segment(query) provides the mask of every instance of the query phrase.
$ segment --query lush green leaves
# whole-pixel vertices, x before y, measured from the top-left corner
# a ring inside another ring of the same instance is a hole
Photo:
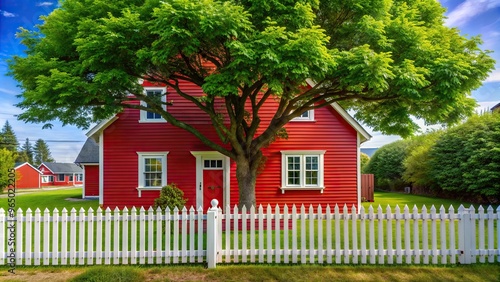
[[[9,174],[11,173],[15,173],[13,169],[14,169],[15,162],[17,155],[16,153],[9,150],[5,148],[0,148],[0,193],[6,188],[9,183],[14,184],[11,182],[9,182],[10,177]]]
[[[407,156],[408,152],[409,140],[400,140],[383,146],[376,151],[370,160],[364,172],[373,174],[378,188],[400,188],[402,187],[395,187],[404,184],[400,182],[396,183],[403,178],[402,177],[404,170],[403,162]]]
[[[437,141],[429,153],[430,161],[430,172],[433,178],[440,187],[445,190],[481,196],[486,201],[499,201],[500,195],[500,114],[486,114],[473,117],[463,124],[447,131]]]
[[[155,211],[159,206],[163,210],[169,208],[172,212],[175,208],[182,209],[188,200],[184,198],[184,192],[180,189],[173,183],[166,186],[162,187],[159,197],[155,199],[154,203],[154,207]]]

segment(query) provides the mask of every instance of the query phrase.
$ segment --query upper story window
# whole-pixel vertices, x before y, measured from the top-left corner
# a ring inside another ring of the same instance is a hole
[[[166,102],[166,87],[159,87],[155,88],[147,87],[145,90],[144,94],[153,99],[157,99],[164,103]],[[140,118],[140,122],[166,122],[161,116],[160,114],[152,112],[146,111],[141,111]],[[141,101],[141,105],[143,105],[147,107],[149,107],[146,102]],[[162,105],[165,111],[167,110],[166,105],[167,104]]]
[[[291,120],[294,121],[314,121],[314,110],[310,110],[303,113],[302,114],[302,115]]]

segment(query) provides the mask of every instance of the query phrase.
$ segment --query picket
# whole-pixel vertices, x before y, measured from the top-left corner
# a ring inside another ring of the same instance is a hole
[[[25,240],[25,249],[26,265],[32,265],[32,253],[31,249],[32,245],[32,223],[33,221],[32,212],[30,208],[29,207],[26,213],[26,225],[25,231],[26,229]]]
[[[92,208],[89,208],[88,212],[87,223],[88,223],[87,228],[88,235],[87,238],[87,264],[91,266],[94,262],[94,247],[93,249],[94,243],[94,212]],[[55,229],[57,224],[55,221],[54,223],[54,227]],[[54,215],[55,217],[55,213],[54,211]],[[56,232],[58,231],[53,231]]]
[[[57,208],[55,208],[52,215],[53,224],[52,235],[52,265],[58,265],[59,255],[58,256],[59,246],[59,212]],[[91,208],[88,210],[92,210]]]
[[[212,224],[218,223],[215,229],[209,227],[203,209],[186,208],[170,210],[152,209],[117,209],[78,210],[55,209],[51,212],[47,209],[26,210],[24,215],[22,210],[18,209],[16,219],[16,264],[21,265],[145,264],[198,263],[209,262],[208,251],[204,249],[208,230],[213,230],[213,254],[217,257],[210,259],[211,263],[253,263],[348,264],[419,264],[455,264],[458,257],[463,264],[500,262],[500,209],[478,207],[477,213],[474,207],[465,208],[461,205],[457,211],[451,205],[447,212],[442,205],[437,212],[436,206],[418,208],[405,206],[402,212],[398,205],[394,210],[390,207],[365,208],[330,206],[291,206],[291,212],[287,205],[272,207],[259,205],[257,212],[255,207],[239,209],[237,206],[211,210],[215,214]],[[0,209],[1,238],[8,239],[5,235],[9,223],[5,218],[5,211]],[[5,241],[0,247],[0,263],[7,264],[8,260]]]
[[[34,226],[33,230],[34,236],[34,265],[38,266],[39,264],[40,266],[40,253],[41,239],[40,235],[41,229],[41,212],[39,208],[38,207],[35,211],[34,220]],[[76,233],[75,236],[76,238]]]

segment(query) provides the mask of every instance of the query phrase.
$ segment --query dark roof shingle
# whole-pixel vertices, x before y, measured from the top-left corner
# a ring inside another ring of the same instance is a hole
[[[87,163],[99,163],[99,147],[97,143],[91,138],[88,138],[82,148],[80,152],[75,161],[76,164]]]
[[[83,172],[82,168],[73,163],[57,163],[45,162],[41,164],[43,164],[55,174],[70,173],[81,173]]]

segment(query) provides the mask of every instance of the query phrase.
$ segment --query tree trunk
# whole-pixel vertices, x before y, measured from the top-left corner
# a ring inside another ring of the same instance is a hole
[[[241,157],[237,158],[236,163],[236,177],[238,181],[239,189],[239,206],[240,210],[245,205],[248,210],[252,206],[256,206],[255,188],[257,175],[258,166],[258,162],[260,162],[261,154],[258,154],[254,160],[250,160],[246,157]]]

